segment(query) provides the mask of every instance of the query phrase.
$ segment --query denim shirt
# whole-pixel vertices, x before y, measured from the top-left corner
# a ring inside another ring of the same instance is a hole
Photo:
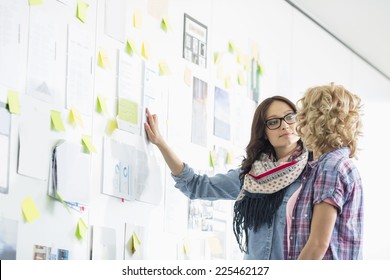
[[[176,183],[175,187],[191,199],[216,200],[222,199],[227,200],[236,200],[241,188],[241,183],[239,177],[241,169],[233,169],[228,171],[227,174],[218,174],[214,176],[200,175],[194,173],[194,170],[185,164],[182,172],[177,176],[172,176]],[[251,260],[280,260],[285,259],[284,254],[284,239],[286,223],[286,208],[287,202],[294,192],[298,189],[301,184],[300,176],[294,183],[287,187],[283,201],[275,214],[271,224],[263,224],[255,233],[252,229],[248,231],[248,254],[245,254],[244,259]]]

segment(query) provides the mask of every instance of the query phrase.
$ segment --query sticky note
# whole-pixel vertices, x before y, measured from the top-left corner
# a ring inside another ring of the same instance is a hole
[[[87,135],[82,135],[82,143],[85,148],[89,153],[93,152],[95,153],[97,152],[94,146],[93,145],[91,138],[91,136]]]
[[[30,196],[22,201],[22,210],[24,217],[26,220],[26,221],[30,223],[37,219],[40,215],[40,213],[38,210],[32,197]]]
[[[238,79],[238,84],[243,86],[247,84],[246,83],[245,72],[243,71],[239,71],[238,74],[237,81]]]
[[[116,130],[118,126],[117,125],[117,121],[115,120],[110,120],[107,122],[106,131],[110,136],[115,130],[115,128]]]
[[[133,40],[128,39],[126,42],[126,52],[131,55],[138,54],[138,52],[136,48],[136,46]]]
[[[51,110],[51,121],[53,129],[59,131],[65,131],[65,129],[61,116],[61,112],[55,110]]]
[[[100,49],[98,55],[98,65],[103,68],[110,67],[111,67],[110,59],[108,54],[106,50],[104,49]]]
[[[226,158],[226,164],[231,164],[232,162],[231,158],[231,154],[228,150]]]
[[[76,16],[81,22],[85,23],[87,19],[87,10],[89,6],[89,4],[82,1],[83,0],[78,0],[77,5]]]
[[[20,114],[19,96],[18,92],[13,90],[8,90],[8,95],[7,97],[8,101],[9,111],[14,114]]]
[[[170,31],[171,29],[172,31],[172,28],[169,21],[167,17],[163,17],[161,23],[161,28],[166,32]]]
[[[258,63],[257,69],[257,73],[258,75],[262,75],[263,73],[263,69],[260,63]]]
[[[192,85],[193,77],[192,70],[186,66],[184,72],[184,80],[185,84],[189,86],[190,88]]]
[[[231,78],[230,76],[226,76],[224,80],[225,89],[226,88],[228,89],[232,87],[232,83]]]
[[[29,0],[29,5],[31,6],[35,6],[42,5],[43,4],[43,0]]]
[[[69,113],[69,120],[71,124],[77,125],[83,128],[84,126],[84,124],[80,113],[77,109],[72,106]]]
[[[106,98],[102,96],[98,96],[97,99],[97,112],[101,113],[106,114],[108,113],[106,101]]]
[[[172,73],[172,72],[165,60],[160,60],[159,63],[159,73],[161,76],[166,75],[171,75]]]
[[[240,65],[244,65],[245,60],[244,56],[245,54],[240,50],[238,50],[237,53],[236,60],[237,58],[237,63],[242,64]]]
[[[130,249],[133,254],[137,251],[139,250],[141,243],[141,242],[136,233],[137,232],[133,232],[130,243]]]
[[[135,125],[139,124],[138,123],[138,105],[137,103],[123,98],[119,98],[118,101],[118,118],[125,121]]]
[[[138,29],[142,28],[143,22],[142,16],[142,12],[139,10],[135,10],[133,16],[133,24],[134,28],[138,28]]]
[[[215,167],[216,165],[216,160],[215,151],[210,151],[210,156],[209,154],[210,160],[209,158],[209,163],[211,167]]]
[[[142,47],[142,57],[143,57],[147,60],[150,56],[150,47],[148,43],[149,42],[143,42]]]
[[[235,46],[233,42],[234,41],[229,41],[228,44],[228,50],[230,53],[234,53],[235,51]]]
[[[214,64],[218,64],[220,63],[223,56],[223,53],[221,52],[215,52],[214,55]]]
[[[77,225],[76,232],[76,234],[75,232],[77,238],[79,239],[83,239],[86,235],[87,230],[88,228],[84,221],[83,222],[82,218],[79,218]]]
[[[186,237],[183,241],[183,248],[184,254],[189,255],[191,251],[192,247],[191,249],[191,245],[188,239]]]
[[[66,208],[66,210],[70,213],[69,207],[68,206],[64,200],[63,199],[59,192],[56,192],[56,195],[57,197],[65,208]]]

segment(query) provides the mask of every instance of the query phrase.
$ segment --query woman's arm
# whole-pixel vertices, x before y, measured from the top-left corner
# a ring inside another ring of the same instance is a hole
[[[152,115],[147,107],[146,112],[147,121],[144,125],[148,138],[152,143],[156,145],[162,154],[165,160],[173,175],[177,176],[183,171],[184,165],[183,163],[174,152],[167,144],[161,134],[158,127],[158,120],[156,114]]]
[[[311,224],[311,229],[309,238],[306,244],[300,254],[298,259],[303,260],[321,260],[325,254],[329,246],[329,245],[337,216],[337,210],[334,206],[330,204],[325,202],[320,203],[315,205],[313,210],[313,214]]]

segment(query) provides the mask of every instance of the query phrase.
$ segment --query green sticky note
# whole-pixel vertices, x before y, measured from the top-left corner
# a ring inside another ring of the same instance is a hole
[[[69,207],[68,206],[63,199],[59,192],[56,192],[56,195],[57,197],[69,213],[70,213]]]
[[[131,238],[130,247],[131,251],[133,254],[137,251],[139,250],[141,243],[141,242],[136,233],[134,231]]]
[[[102,96],[98,96],[97,99],[97,111],[100,113],[108,114],[106,113],[108,113],[106,101],[106,98]]]
[[[231,158],[231,154],[228,150],[226,158],[226,164],[231,164],[232,162]]]
[[[79,239],[83,239],[86,235],[87,230],[88,228],[84,221],[81,219],[83,218],[79,218],[76,231],[76,237]]]
[[[219,64],[223,56],[223,53],[221,52],[215,52],[214,55],[214,64]]]
[[[8,95],[7,97],[8,101],[9,111],[14,114],[20,114],[20,110],[19,99],[18,95],[19,95],[17,91],[12,90],[8,90]]]
[[[171,30],[171,26],[169,20],[165,17],[163,17],[161,23],[161,27],[165,32],[169,32],[167,31]]]
[[[61,112],[55,110],[51,110],[51,116],[52,128],[53,126],[54,130],[61,131],[65,131],[65,129],[61,116]]]
[[[31,196],[22,201],[22,211],[26,221],[30,223],[37,219],[40,215],[40,213],[37,208]]]
[[[257,73],[258,75],[262,75],[263,73],[263,69],[260,63],[259,62],[257,69]]]
[[[239,71],[237,79],[238,81],[239,86],[240,85],[244,85],[242,86],[246,85],[245,73],[243,71]]]
[[[106,132],[110,135],[114,132],[117,127],[117,121],[115,120],[109,120],[106,127]]]
[[[92,143],[91,138],[89,135],[82,135],[82,143],[85,148],[89,153],[93,152],[96,153],[96,150]]]
[[[78,0],[77,5],[76,17],[82,22],[85,23],[87,19],[87,10],[89,6],[89,4],[82,1],[83,0]]]
[[[29,5],[31,6],[35,6],[42,5],[43,4],[43,0],[29,0]]]
[[[136,49],[136,45],[135,45],[134,41],[133,41],[129,39],[126,42],[126,52],[131,55],[136,54],[138,53]]]
[[[118,103],[118,118],[125,121],[135,125],[139,124],[138,123],[138,105],[137,103],[123,98],[119,98]]]

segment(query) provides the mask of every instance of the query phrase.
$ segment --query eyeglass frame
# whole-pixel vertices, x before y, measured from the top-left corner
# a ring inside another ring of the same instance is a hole
[[[269,129],[271,130],[275,130],[280,128],[282,124],[282,121],[285,121],[287,125],[288,124],[293,124],[297,122],[296,119],[296,117],[297,113],[293,112],[292,112],[280,118],[272,118],[264,121],[265,126]],[[267,123],[268,122],[272,120],[279,120],[279,125],[275,128],[270,128]],[[294,121],[292,122],[287,121],[286,118],[287,116],[291,116],[290,115],[294,116]]]

